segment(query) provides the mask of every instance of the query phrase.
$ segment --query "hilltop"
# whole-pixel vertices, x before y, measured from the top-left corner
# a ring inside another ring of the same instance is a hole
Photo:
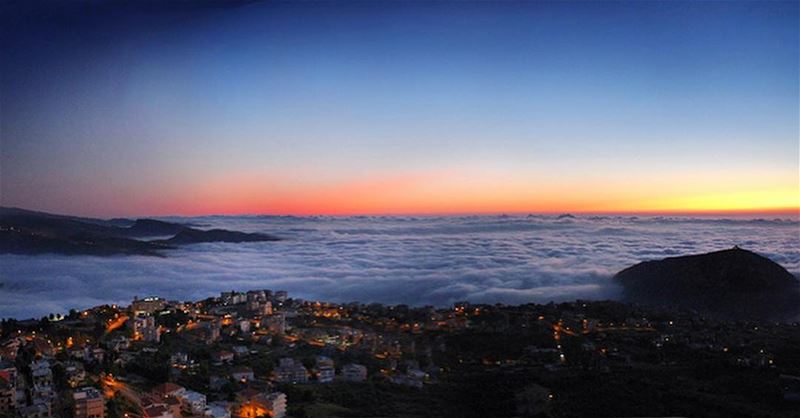
[[[800,305],[800,292],[797,278],[772,260],[750,251],[735,247],[731,249],[702,254],[667,258],[662,260],[646,261],[625,269],[616,274],[615,279],[623,286],[624,298],[628,301],[660,305],[668,305],[694,309],[705,313],[732,318],[755,318],[776,319],[795,315]]]

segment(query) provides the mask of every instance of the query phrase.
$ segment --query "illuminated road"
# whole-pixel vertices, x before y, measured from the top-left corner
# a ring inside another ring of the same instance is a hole
[[[103,387],[103,393],[108,398],[112,398],[118,394],[125,398],[140,409],[142,408],[141,398],[138,392],[125,383],[115,379],[110,375],[101,375],[101,379]]]
[[[129,318],[129,317],[125,315],[122,315],[117,318],[113,320],[109,320],[109,321],[106,326],[106,333],[109,333],[121,327]]]

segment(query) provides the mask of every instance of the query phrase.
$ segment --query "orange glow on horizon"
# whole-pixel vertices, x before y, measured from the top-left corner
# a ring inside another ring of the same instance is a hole
[[[186,215],[219,214],[227,215],[250,214],[299,215],[420,215],[527,213],[634,214],[709,215],[713,214],[798,216],[800,212],[800,187],[772,173],[752,176],[733,187],[722,181],[728,173],[713,173],[697,181],[688,176],[668,179],[599,179],[589,182],[578,179],[534,181],[507,173],[481,173],[452,170],[419,172],[348,179],[332,179],[323,182],[303,180],[325,178],[324,174],[287,176],[255,173],[240,173],[220,178],[195,189],[184,203],[173,209],[174,213]],[[778,184],[765,190],[761,184]]]
[[[247,215],[387,215],[554,214],[678,215],[785,216],[800,219],[800,184],[783,173],[740,173],[737,179],[725,172],[666,176],[658,173],[630,178],[623,174],[587,179],[578,175],[556,177],[549,173],[482,172],[452,169],[426,172],[384,173],[346,177],[336,177],[323,172],[276,173],[272,172],[245,172],[231,173],[156,193],[151,191],[136,197],[136,202],[121,213],[81,214],[86,216]]]

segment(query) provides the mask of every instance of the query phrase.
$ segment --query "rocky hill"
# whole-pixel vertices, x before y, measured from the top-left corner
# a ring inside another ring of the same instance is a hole
[[[731,249],[704,254],[673,257],[655,261],[646,261],[625,269],[616,274],[615,280],[622,285],[624,297],[627,301],[649,304],[664,305],[695,309],[708,314],[735,319],[777,319],[796,315],[800,307],[800,291],[798,280],[783,267],[769,259],[750,251],[735,247]]]

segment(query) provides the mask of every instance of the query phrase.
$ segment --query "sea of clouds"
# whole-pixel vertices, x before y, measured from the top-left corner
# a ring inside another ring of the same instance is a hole
[[[128,304],[133,297],[156,295],[179,300],[199,300],[229,290],[269,289],[289,291],[291,296],[311,300],[375,302],[397,304],[446,306],[456,301],[519,303],[590,299],[613,299],[620,293],[609,278],[618,271],[639,261],[724,249],[739,245],[775,260],[797,276],[800,271],[800,224],[797,220],[636,217],[477,216],[471,217],[294,217],[250,216],[230,217],[164,218],[171,221],[188,222],[200,227],[271,233],[285,239],[278,242],[231,244],[195,244],[165,253],[167,257],[121,256],[107,257],[47,255],[32,256],[0,255],[0,317],[35,317],[108,303]]]

